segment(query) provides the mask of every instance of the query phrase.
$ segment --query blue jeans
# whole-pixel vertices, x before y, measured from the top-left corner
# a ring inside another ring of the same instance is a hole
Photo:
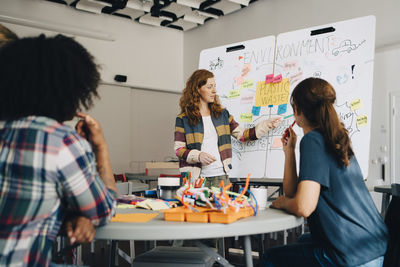
[[[328,257],[323,249],[319,247],[312,243],[310,234],[305,234],[300,236],[295,244],[288,245],[284,246],[275,247],[267,250],[264,254],[263,261],[265,267],[285,267],[289,266],[304,267],[320,266],[325,267],[337,267],[337,265]],[[384,258],[385,257],[381,256],[367,263],[355,267],[382,267]]]

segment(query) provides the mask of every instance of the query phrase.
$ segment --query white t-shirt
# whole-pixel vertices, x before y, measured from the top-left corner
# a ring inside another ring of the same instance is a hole
[[[202,167],[200,175],[204,177],[210,177],[223,175],[225,174],[222,163],[218,148],[218,136],[215,128],[213,124],[210,116],[202,116],[204,132],[203,142],[201,148],[201,152],[205,152],[215,157],[216,161],[208,165],[202,165]]]

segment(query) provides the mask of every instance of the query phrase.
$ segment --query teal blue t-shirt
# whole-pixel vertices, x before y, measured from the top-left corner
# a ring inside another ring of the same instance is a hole
[[[387,229],[376,207],[366,186],[359,165],[354,155],[351,159],[349,166],[341,166],[333,154],[327,150],[324,139],[321,133],[315,130],[306,134],[300,142],[300,163],[299,182],[306,180],[311,180],[321,184],[321,189],[316,210],[307,218],[313,242],[324,248],[328,256],[337,264],[343,266],[354,266],[362,264],[385,254],[388,236]]]

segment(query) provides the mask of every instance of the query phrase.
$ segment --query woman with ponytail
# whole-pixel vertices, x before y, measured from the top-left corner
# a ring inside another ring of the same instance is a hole
[[[292,93],[291,102],[297,124],[303,129],[304,135],[300,143],[300,154],[299,175],[297,175],[295,153],[295,149],[297,137],[293,129],[289,128],[289,135],[282,137],[283,148],[285,156],[284,177],[283,184],[284,194],[272,203],[272,207],[285,210],[296,215],[306,217],[311,232],[300,237],[297,243],[269,249],[264,256],[265,266],[352,266],[373,267],[382,266],[388,238],[387,229],[374,203],[366,186],[359,166],[352,149],[348,132],[338,117],[333,105],[336,99],[336,93],[332,86],[324,80],[316,78],[308,78],[297,85]]]

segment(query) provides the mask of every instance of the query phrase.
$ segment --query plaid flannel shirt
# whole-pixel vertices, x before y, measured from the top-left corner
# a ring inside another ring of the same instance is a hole
[[[53,243],[59,231],[67,208],[91,219],[95,225],[102,225],[108,222],[115,212],[116,202],[116,194],[105,187],[97,173],[94,154],[88,142],[77,134],[72,128],[45,117],[32,116],[13,121],[0,121],[0,266],[48,266],[50,262]]]

